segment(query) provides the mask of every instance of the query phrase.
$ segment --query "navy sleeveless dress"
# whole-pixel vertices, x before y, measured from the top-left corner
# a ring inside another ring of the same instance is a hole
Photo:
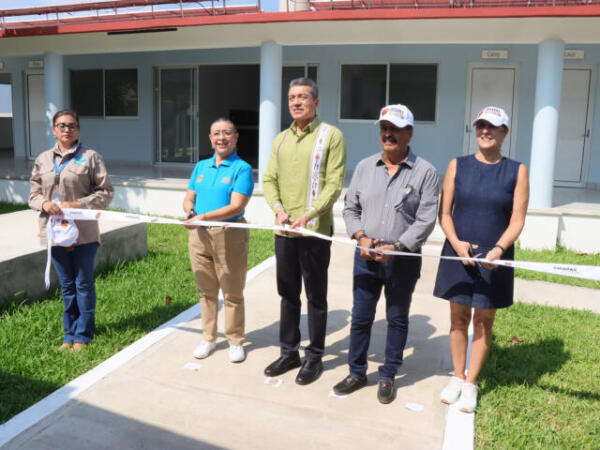
[[[474,154],[457,158],[455,181],[454,202],[452,216],[457,235],[460,240],[480,245],[474,252],[483,257],[491,250],[508,227],[512,213],[514,194],[520,163],[504,157],[497,164],[485,164],[476,159]],[[445,260],[440,261],[433,295],[453,302],[480,309],[494,309],[508,307],[513,303],[514,269],[500,266],[495,269],[488,269],[481,266],[465,266],[459,261]],[[442,252],[442,256],[458,256],[450,244],[446,239]],[[501,258],[514,260],[514,246],[510,246]]]

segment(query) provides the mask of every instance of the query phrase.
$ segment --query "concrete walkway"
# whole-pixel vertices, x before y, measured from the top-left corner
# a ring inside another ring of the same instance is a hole
[[[42,448],[47,449],[197,449],[201,448],[288,449],[324,448],[439,449],[443,444],[446,407],[437,399],[451,369],[448,347],[449,316],[447,303],[431,296],[437,265],[437,259],[424,258],[422,275],[413,298],[410,328],[404,363],[396,380],[397,399],[389,405],[381,405],[376,398],[376,367],[382,362],[386,328],[383,301],[379,304],[369,355],[369,385],[346,398],[330,397],[331,387],[346,376],[351,302],[352,248],[334,244],[329,274],[329,318],[324,374],[314,383],[305,387],[294,384],[296,370],[282,376],[280,386],[265,384],[264,367],[279,356],[278,341],[279,304],[275,286],[275,268],[271,266],[253,278],[246,287],[247,335],[248,360],[240,364],[230,364],[224,335],[220,334],[217,351],[205,360],[197,361],[190,355],[201,336],[199,317],[177,325],[173,331],[98,381],[5,445],[6,449]],[[600,312],[600,291],[518,280],[515,298],[586,308]],[[426,246],[424,253],[439,254],[439,246]],[[302,336],[307,337],[306,317],[304,313]],[[578,299],[590,297],[589,303],[576,304]],[[423,410],[409,409],[411,402]],[[547,292],[542,290],[547,284],[552,288]]]

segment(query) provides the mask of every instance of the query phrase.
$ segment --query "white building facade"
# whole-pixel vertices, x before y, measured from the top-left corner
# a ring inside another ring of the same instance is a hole
[[[600,4],[526,7],[526,2],[507,2],[507,6],[405,8],[327,9],[348,3],[312,3],[314,11],[265,13],[253,11],[234,14],[165,16],[73,21],[27,25],[5,22],[0,35],[0,82],[12,86],[12,150],[4,158],[31,159],[52,144],[49,119],[57,109],[73,108],[81,114],[82,139],[99,150],[108,162],[151,166],[190,165],[209,155],[208,126],[217,117],[230,117],[240,129],[239,154],[257,169],[258,179],[264,170],[275,134],[290,122],[286,102],[287,83],[298,75],[315,78],[320,88],[320,117],[343,130],[348,144],[348,168],[350,172],[362,158],[379,150],[375,122],[380,108],[386,103],[405,103],[414,111],[416,120],[412,149],[430,162],[443,174],[450,159],[476,151],[471,121],[484,105],[502,106],[512,118],[512,127],[504,148],[505,154],[529,166],[531,174],[531,208],[552,208],[555,187],[600,191],[600,93],[598,75],[600,56]]]

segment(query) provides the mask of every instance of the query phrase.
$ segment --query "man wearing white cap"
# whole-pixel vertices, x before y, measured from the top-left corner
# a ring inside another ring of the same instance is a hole
[[[407,339],[409,311],[413,290],[420,275],[421,257],[382,254],[381,249],[417,253],[435,226],[439,188],[439,176],[432,165],[412,152],[409,146],[413,133],[414,117],[406,106],[400,104],[386,106],[381,110],[379,119],[381,151],[361,161],[355,169],[346,197],[343,214],[348,234],[359,243],[354,257],[352,320],[348,361],[350,373],[346,378],[334,386],[334,392],[339,395],[349,394],[367,384],[367,355],[377,302],[384,287],[386,302],[386,316],[388,324],[385,353],[385,363],[379,367],[378,399],[382,403],[390,403],[395,397],[394,378],[403,360],[403,351]]]

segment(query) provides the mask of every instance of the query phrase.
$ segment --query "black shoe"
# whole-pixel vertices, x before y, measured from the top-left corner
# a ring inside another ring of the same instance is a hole
[[[322,372],[323,368],[322,362],[320,359],[316,360],[308,360],[306,358],[295,380],[297,384],[301,385],[305,385],[310,383],[314,381],[319,377]]]
[[[378,399],[382,404],[387,404],[393,401],[395,397],[394,380],[387,378],[379,378],[378,395]]]
[[[272,377],[278,376],[290,370],[301,366],[301,362],[298,354],[291,356],[282,356],[268,366],[264,371],[265,375]]]
[[[352,375],[348,375],[345,379],[335,385],[333,388],[334,393],[338,395],[344,395],[349,394],[363,387],[367,384],[367,377],[363,376],[358,378]]]

